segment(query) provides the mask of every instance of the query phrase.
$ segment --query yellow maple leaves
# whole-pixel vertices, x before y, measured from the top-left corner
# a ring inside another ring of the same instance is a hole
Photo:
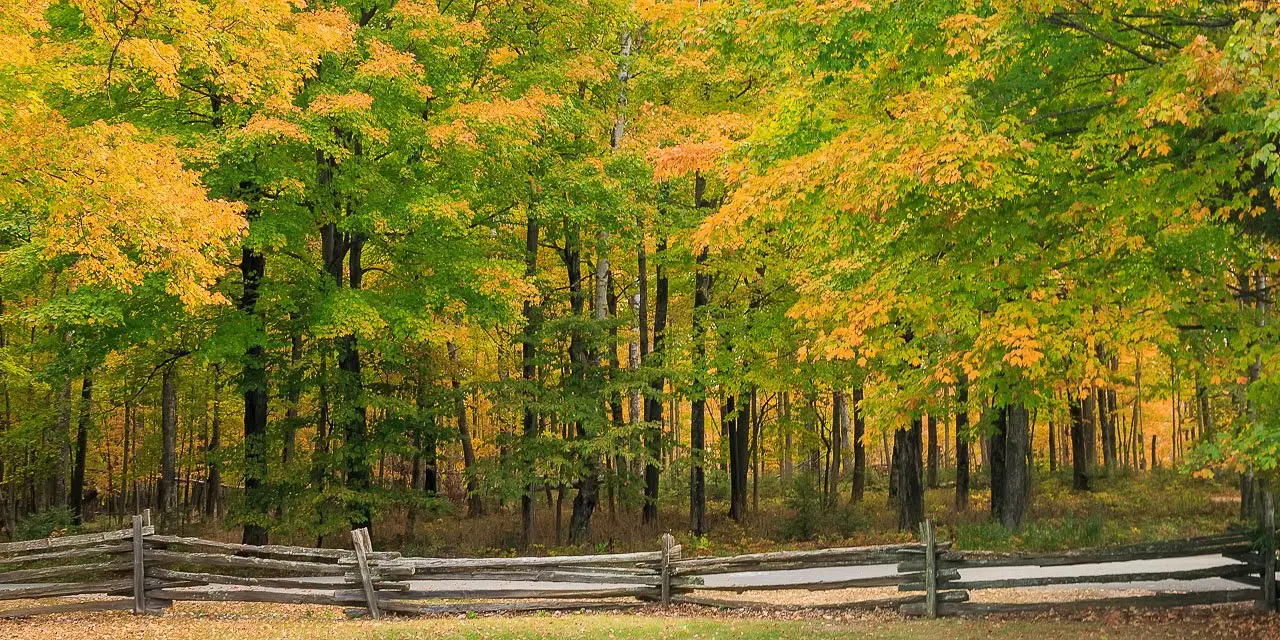
[[[128,292],[151,276],[163,277],[164,289],[189,307],[225,301],[212,287],[225,270],[221,257],[246,229],[239,204],[209,198],[197,174],[184,168],[176,148],[162,142],[146,140],[131,125],[110,125],[99,121],[84,127],[70,127],[59,115],[36,102],[0,108],[0,207],[25,209],[31,214],[31,243],[46,260],[67,265],[65,272],[72,284],[102,286]]]

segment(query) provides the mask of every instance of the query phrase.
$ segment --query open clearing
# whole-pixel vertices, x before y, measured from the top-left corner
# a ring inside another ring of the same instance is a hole
[[[338,610],[316,607],[202,604],[179,605],[162,617],[136,617],[125,612],[47,616],[23,621],[0,621],[0,638],[75,640],[83,639],[250,640],[298,639],[353,640],[469,639],[506,640],[549,638],[568,640],[682,639],[687,638],[723,639],[818,640],[833,638],[888,640],[916,638],[947,639],[1013,639],[1060,640],[1092,638],[1147,640],[1183,638],[1280,638],[1280,622],[1253,612],[1246,607],[1223,607],[1151,612],[1115,611],[1084,613],[1067,617],[1045,616],[983,619],[905,620],[890,614],[825,614],[785,615],[719,614],[698,607],[650,608],[638,614],[548,614],[505,617],[398,619],[380,621],[346,620]]]

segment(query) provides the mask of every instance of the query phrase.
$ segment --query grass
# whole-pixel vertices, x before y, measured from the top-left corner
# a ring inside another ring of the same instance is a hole
[[[1076,619],[975,620],[821,619],[782,620],[714,617],[665,617],[641,615],[546,615],[503,618],[395,620],[377,622],[340,620],[331,612],[308,615],[279,614],[237,615],[235,607],[221,606],[219,614],[179,612],[160,618],[139,618],[124,614],[94,614],[18,622],[0,622],[0,636],[44,640],[162,638],[174,640],[271,640],[287,638],[301,640],[521,640],[544,639],[567,640],[676,640],[680,639],[803,640],[847,639],[892,640],[919,638],[1068,640],[1079,638],[1140,639],[1185,638],[1276,637],[1266,633],[1259,635],[1255,619],[1244,616],[1211,622],[1201,615],[1193,626],[1184,620],[1111,618],[1104,620]]]

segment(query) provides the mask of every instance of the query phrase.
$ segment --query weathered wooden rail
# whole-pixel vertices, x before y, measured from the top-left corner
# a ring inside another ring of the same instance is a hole
[[[1005,553],[955,550],[938,538],[932,521],[922,526],[920,543],[748,554],[725,557],[684,558],[673,537],[664,534],[659,551],[620,554],[500,558],[419,558],[374,551],[367,530],[353,530],[351,550],[274,545],[258,546],[156,534],[148,513],[135,517],[132,529],[0,545],[0,601],[36,600],[40,603],[0,611],[0,618],[84,610],[131,610],[137,614],[158,613],[178,601],[213,601],[327,605],[346,608],[351,615],[486,613],[544,610],[623,609],[657,603],[683,603],[726,608],[748,607],[828,609],[897,608],[906,615],[977,615],[995,612],[1116,606],[1162,607],[1255,600],[1274,611],[1276,550],[1274,519],[1269,521],[1271,535],[1224,534],[1190,539],[1053,553]],[[1220,578],[1238,583],[1241,588],[1073,601],[1025,603],[970,602],[972,592],[1031,587]],[[1091,575],[974,577],[970,571],[990,567],[1063,567],[1211,555],[1234,560],[1219,566],[1169,570],[1156,567]],[[779,590],[843,590],[897,587],[898,597],[854,597],[837,604],[783,606],[740,598],[741,594]],[[850,568],[849,574],[818,578],[804,569]],[[767,580],[747,583],[734,574],[750,574]],[[853,575],[858,568],[876,567],[869,575]],[[732,591],[740,597],[717,596]]]

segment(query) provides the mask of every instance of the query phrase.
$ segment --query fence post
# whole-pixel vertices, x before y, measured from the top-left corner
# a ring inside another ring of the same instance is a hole
[[[371,540],[367,528],[359,528],[351,531],[353,546],[356,556],[358,569],[367,601],[367,607],[372,618],[376,620],[381,618],[381,613],[378,605],[377,594],[371,576],[367,554],[372,551]]]
[[[921,526],[924,548],[925,563],[924,568],[924,580],[926,591],[925,609],[927,617],[936,619],[938,612],[938,602],[937,589],[938,583],[935,527],[933,520],[926,520]]]
[[[1262,493],[1262,524],[1263,530],[1261,554],[1262,558],[1262,566],[1260,573],[1262,591],[1259,606],[1263,611],[1275,612],[1277,608],[1277,590],[1276,577],[1277,561],[1276,556],[1277,550],[1275,512],[1273,494],[1269,488]]]
[[[133,571],[133,595],[134,599],[133,610],[134,614],[143,614],[147,612],[145,588],[144,549],[143,538],[144,516],[135,514],[132,518],[132,549]]]
[[[672,558],[672,551],[675,545],[675,539],[670,533],[664,533],[661,537],[661,603],[664,605],[671,605],[671,579],[670,566]]]

